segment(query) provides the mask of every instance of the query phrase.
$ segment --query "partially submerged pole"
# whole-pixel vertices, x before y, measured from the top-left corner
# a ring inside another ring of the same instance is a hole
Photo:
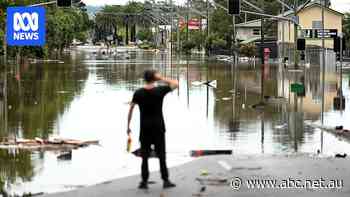
[[[321,118],[322,126],[324,123],[324,117],[325,93],[325,44],[324,33],[325,29],[324,20],[324,16],[326,1],[324,0],[323,3],[324,4],[320,6],[322,7],[321,9],[322,33],[321,39],[322,41],[322,76],[322,99],[321,114]]]

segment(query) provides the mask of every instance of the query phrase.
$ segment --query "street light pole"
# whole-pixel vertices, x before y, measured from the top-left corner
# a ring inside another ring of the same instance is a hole
[[[322,126],[324,123],[324,117],[325,93],[325,46],[324,33],[325,29],[324,20],[324,15],[326,3],[326,1],[324,0],[323,3],[322,5],[321,3],[322,11],[321,9],[322,33],[322,38],[321,36],[322,42],[322,99],[321,114],[321,118]]]
[[[187,7],[186,22],[186,42],[188,42],[189,37],[188,33],[189,35],[189,23],[188,25],[189,19],[189,0],[187,0]]]
[[[207,30],[206,28],[207,32],[206,30],[207,35],[207,39],[209,35],[209,0],[206,0],[206,13],[207,17],[205,18],[207,18],[206,22],[207,22],[206,26],[207,24]]]
[[[298,58],[296,45],[297,45],[298,30],[296,29],[298,28],[297,19],[298,4],[298,0],[294,0],[294,16],[296,21],[294,23],[294,67],[297,68],[298,68]]]

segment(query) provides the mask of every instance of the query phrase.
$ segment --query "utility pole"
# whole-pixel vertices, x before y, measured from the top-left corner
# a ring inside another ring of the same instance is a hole
[[[322,38],[321,36],[322,42],[322,101],[321,114],[321,118],[322,126],[324,123],[324,115],[325,95],[325,46],[324,33],[325,29],[324,20],[324,15],[326,3],[326,1],[324,0],[323,2],[323,6],[321,3],[322,10],[321,11],[322,31]]]
[[[173,45],[173,35],[172,37],[173,29],[173,4],[172,0],[170,0],[171,14],[170,20],[171,19],[170,35],[170,62],[171,76],[172,78],[172,61]]]
[[[207,32],[206,30],[207,35],[207,39],[209,36],[209,32],[210,34],[209,27],[209,0],[206,0],[206,14],[207,18],[206,16],[207,21],[206,19],[207,25],[207,30],[206,28]]]
[[[284,61],[285,53],[284,45],[285,39],[285,34],[284,36],[285,32],[284,30],[285,24],[284,20],[281,24],[282,24],[282,38],[281,49],[282,47],[281,52],[282,63]],[[286,6],[282,5],[282,17],[285,11],[285,7]]]
[[[180,32],[179,30],[180,26],[179,28],[180,23],[179,25],[180,17],[178,17],[177,24],[177,51],[180,52]]]
[[[339,94],[340,98],[340,109],[341,113],[343,109],[343,98],[342,83],[342,75],[343,71],[342,73],[343,56],[343,33],[341,33],[340,38],[340,96]]]
[[[261,22],[261,28],[260,26],[261,37],[261,49],[260,47],[261,59],[262,63],[261,68],[261,94],[260,103],[263,104],[264,102],[264,70],[265,66],[264,51],[264,44],[265,46],[264,37],[264,31],[263,24],[264,26],[264,21],[263,17],[260,18]]]
[[[188,36],[189,32],[189,23],[188,25],[189,19],[189,0],[187,0],[187,7],[186,22],[186,42],[188,42],[189,38],[189,34]]]
[[[298,8],[298,0],[294,0],[294,15],[295,19],[294,24],[294,66],[296,70],[298,67],[298,54],[296,46],[297,45],[298,29],[297,30],[298,26],[297,14]]]

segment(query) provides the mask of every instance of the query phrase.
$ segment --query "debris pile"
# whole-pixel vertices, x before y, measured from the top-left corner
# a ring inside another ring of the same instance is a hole
[[[39,149],[50,150],[69,150],[76,149],[81,147],[85,147],[89,145],[95,144],[95,145],[99,144],[99,140],[89,140],[87,141],[71,139],[58,138],[50,139],[43,139],[36,137],[38,138],[32,139],[22,139],[4,138],[0,138],[0,149],[18,149],[35,150]]]

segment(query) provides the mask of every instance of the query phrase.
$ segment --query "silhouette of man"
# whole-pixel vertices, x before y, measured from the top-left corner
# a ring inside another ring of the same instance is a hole
[[[140,189],[148,189],[148,180],[149,176],[148,161],[150,154],[152,143],[158,156],[160,164],[161,177],[163,180],[163,188],[175,187],[175,184],[169,181],[169,176],[166,161],[165,127],[165,125],[162,110],[163,100],[166,94],[178,87],[178,81],[164,78],[155,70],[146,70],[144,73],[144,79],[146,83],[143,88],[136,90],[133,96],[128,115],[128,126],[127,133],[131,133],[130,126],[130,122],[132,118],[133,110],[136,104],[139,106],[140,114],[140,135],[139,139],[141,144],[141,154],[142,158],[141,173],[142,180],[139,186]],[[158,86],[154,85],[158,81],[162,81],[167,85]]]

